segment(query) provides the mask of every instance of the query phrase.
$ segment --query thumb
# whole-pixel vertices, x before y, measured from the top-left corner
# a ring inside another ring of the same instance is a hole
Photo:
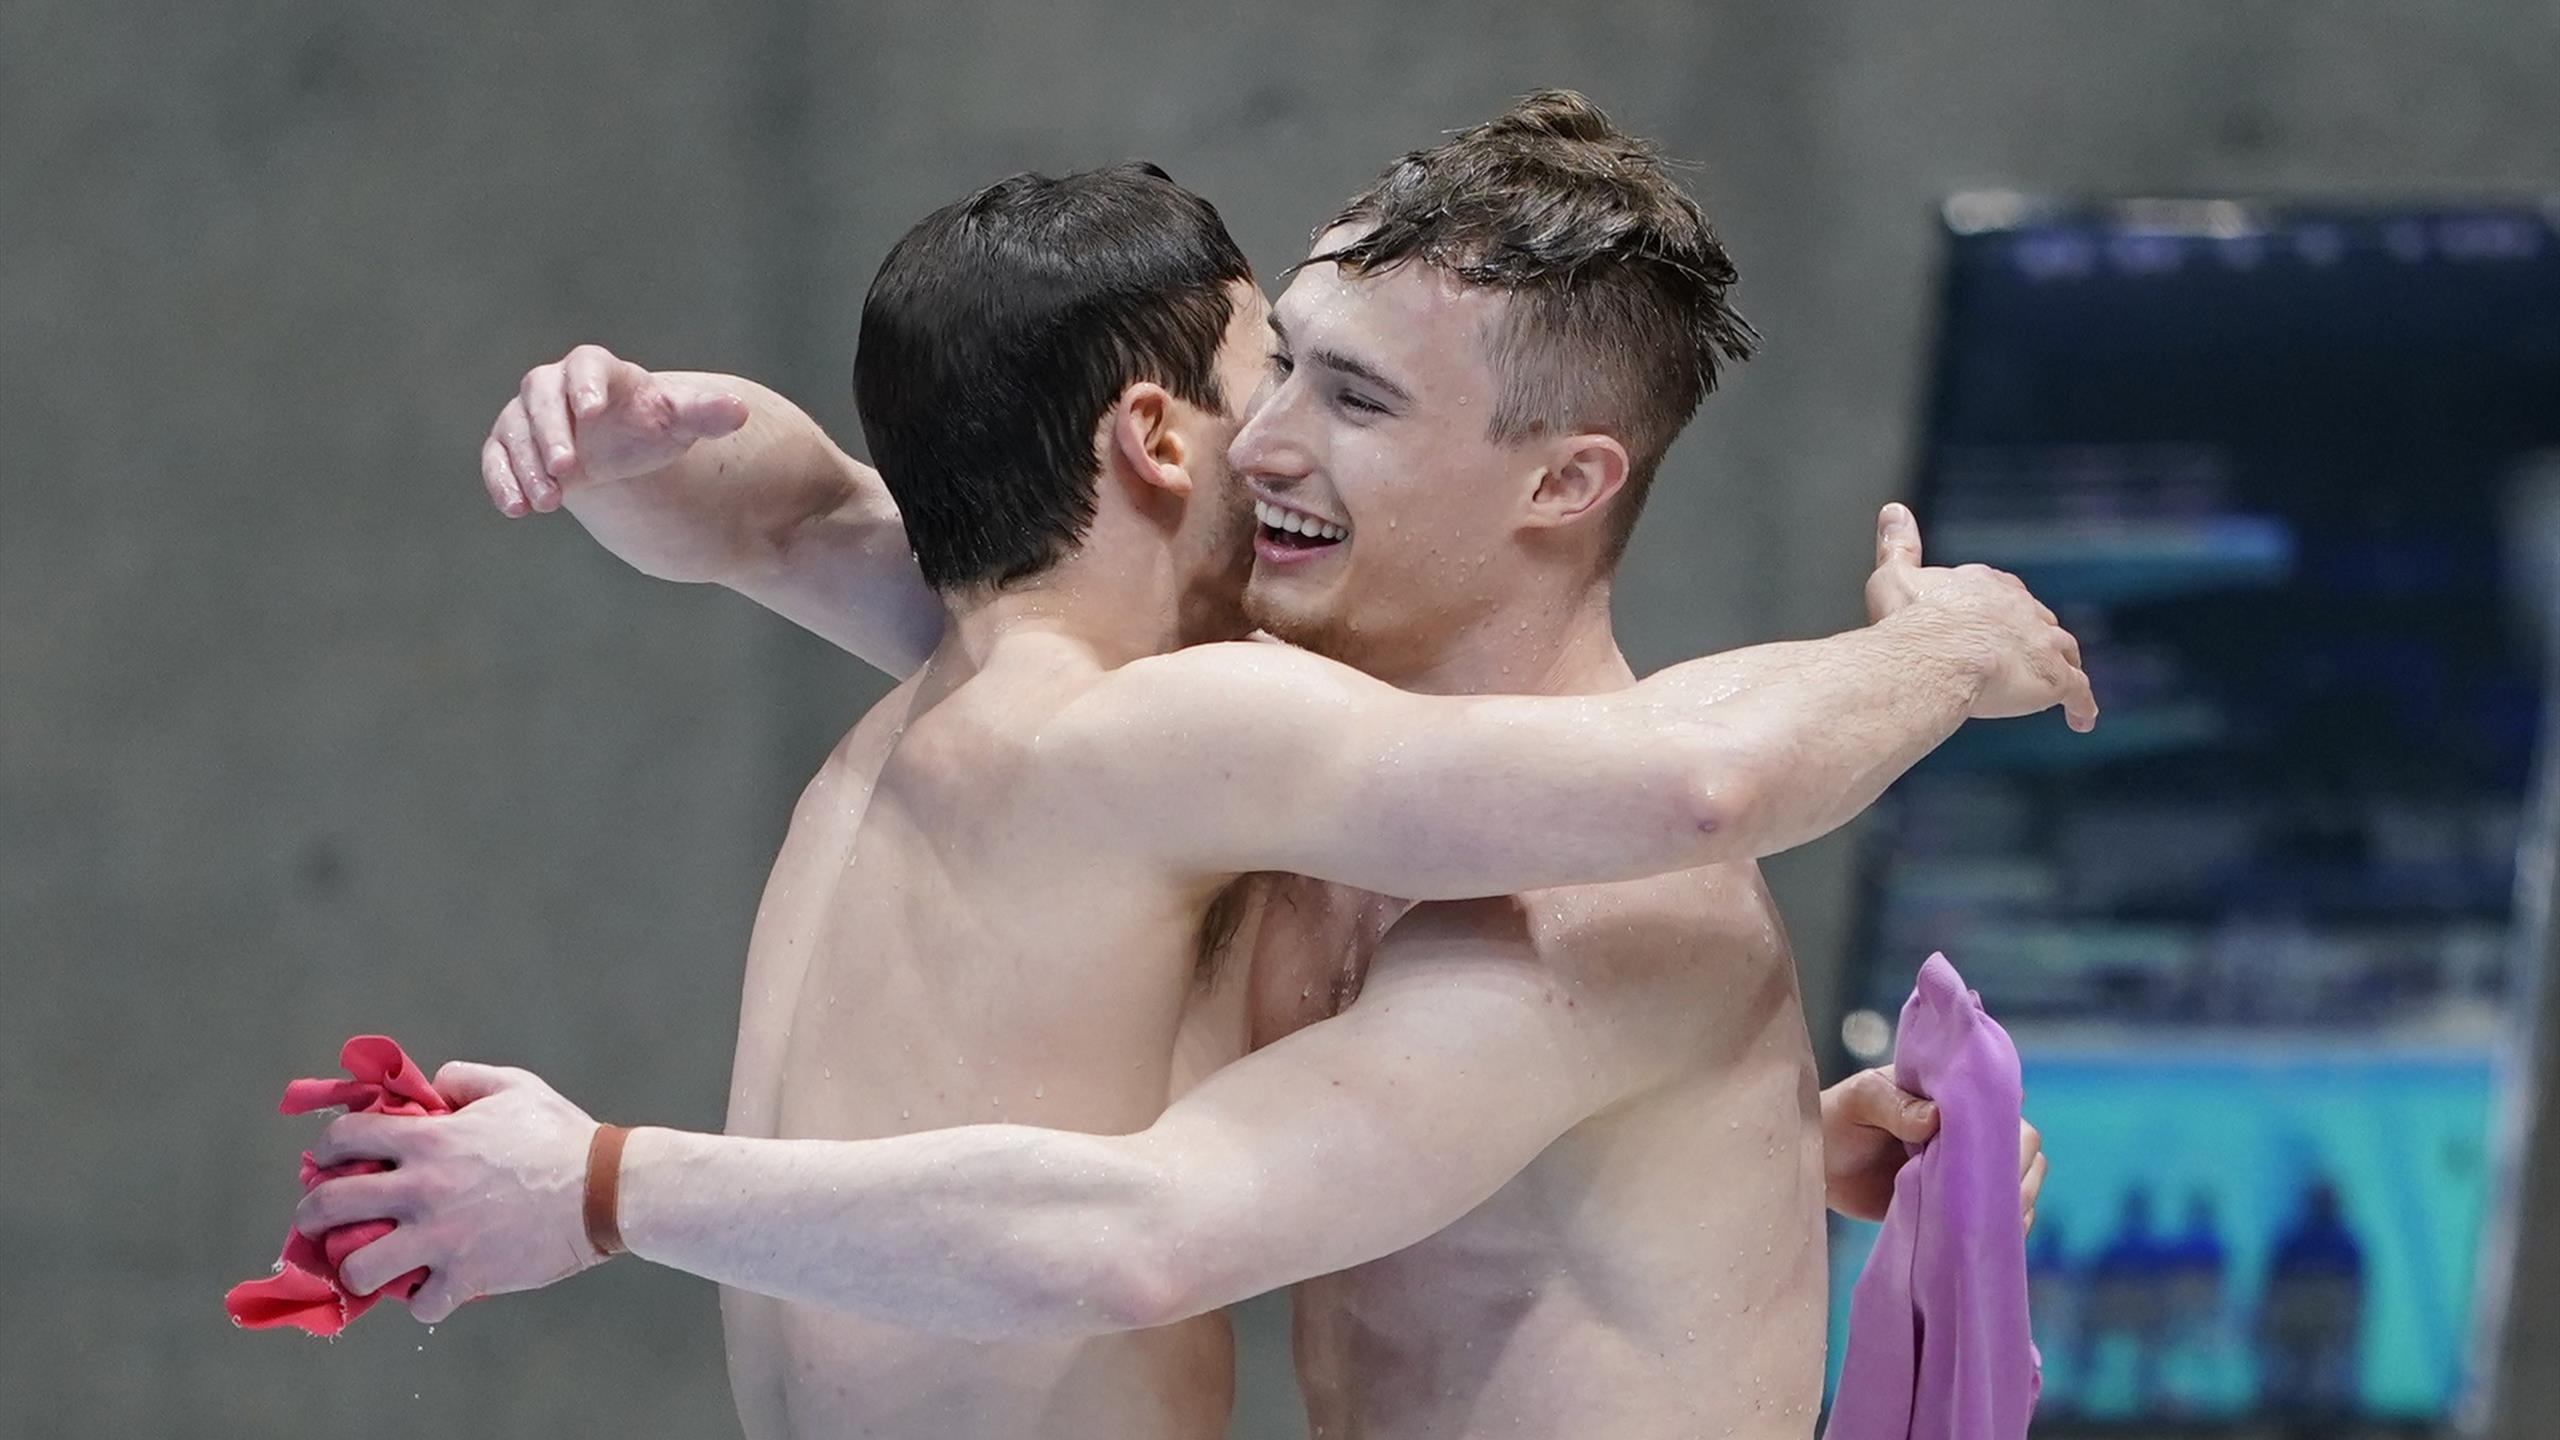
[[[675,425],[683,433],[695,439],[711,439],[728,435],[740,429],[749,418],[749,408],[743,397],[719,390],[669,387]]]
[[[412,1317],[420,1323],[432,1326],[447,1321],[468,1297],[463,1295],[442,1269],[431,1270],[428,1278],[408,1302]]]
[[[458,1108],[488,1097],[512,1086],[516,1080],[515,1073],[504,1068],[454,1060],[439,1068],[433,1082],[434,1088],[451,1104]]]
[[[1903,1093],[1890,1108],[1891,1113],[1884,1127],[1898,1139],[1910,1144],[1923,1144],[1933,1138],[1939,1127],[1939,1112],[1935,1102]]]
[[[1897,564],[1919,567],[1922,562],[1922,543],[1916,519],[1907,507],[1897,502],[1886,505],[1879,513],[1876,541],[1875,564],[1878,569]]]
[[[1890,1071],[1879,1068],[1864,1073],[1870,1078],[1862,1088],[1859,1119],[1908,1144],[1921,1144],[1934,1137],[1939,1125],[1938,1108],[1932,1101],[1901,1089],[1893,1081]]]

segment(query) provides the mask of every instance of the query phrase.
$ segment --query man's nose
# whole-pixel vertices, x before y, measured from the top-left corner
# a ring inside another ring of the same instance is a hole
[[[1229,465],[1239,473],[1286,479],[1304,475],[1309,467],[1306,448],[1291,436],[1289,420],[1293,410],[1286,386],[1260,397],[1255,409],[1230,446]]]

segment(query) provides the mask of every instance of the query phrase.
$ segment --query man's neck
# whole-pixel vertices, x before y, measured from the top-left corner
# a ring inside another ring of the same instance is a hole
[[[1412,673],[1377,675],[1404,690],[1433,694],[1591,694],[1619,689],[1636,680],[1615,641],[1607,583],[1587,586],[1568,597],[1524,597],[1483,617]]]
[[[1002,641],[1015,636],[1036,633],[1068,641],[1085,650],[1104,668],[1116,668],[1131,661],[1172,651],[1183,644],[1177,603],[1169,587],[1149,585],[1124,570],[1110,583],[1097,583],[1092,567],[1073,561],[1027,583],[1012,588],[979,590],[944,597],[949,621],[931,664],[958,679],[975,672]]]

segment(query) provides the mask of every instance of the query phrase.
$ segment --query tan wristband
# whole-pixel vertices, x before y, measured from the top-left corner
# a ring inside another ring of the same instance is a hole
[[[629,1132],[628,1128],[600,1123],[590,1143],[584,1192],[584,1221],[587,1237],[600,1256],[608,1258],[626,1252],[618,1226],[618,1187],[622,1149]]]

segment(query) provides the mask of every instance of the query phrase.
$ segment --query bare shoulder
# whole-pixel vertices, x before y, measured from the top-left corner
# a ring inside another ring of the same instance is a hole
[[[1122,664],[1095,686],[1084,708],[1119,712],[1111,718],[1161,713],[1170,705],[1184,710],[1203,705],[1245,712],[1276,695],[1301,694],[1311,695],[1383,685],[1351,668],[1283,643],[1263,638],[1194,645]]]
[[[1222,786],[1250,773],[1250,755],[1302,750],[1315,727],[1329,727],[1362,696],[1393,692],[1355,670],[1283,644],[1234,641],[1199,645],[1122,664],[1097,678],[1043,724],[1038,741],[1045,770],[1066,783],[1097,790],[1106,800],[1145,812],[1201,803],[1205,787]]]
[[[917,680],[913,676],[899,683],[860,718],[837,743],[802,794],[801,807],[821,802],[842,805],[851,796],[866,795],[876,782],[884,762],[904,723],[917,691]]]

